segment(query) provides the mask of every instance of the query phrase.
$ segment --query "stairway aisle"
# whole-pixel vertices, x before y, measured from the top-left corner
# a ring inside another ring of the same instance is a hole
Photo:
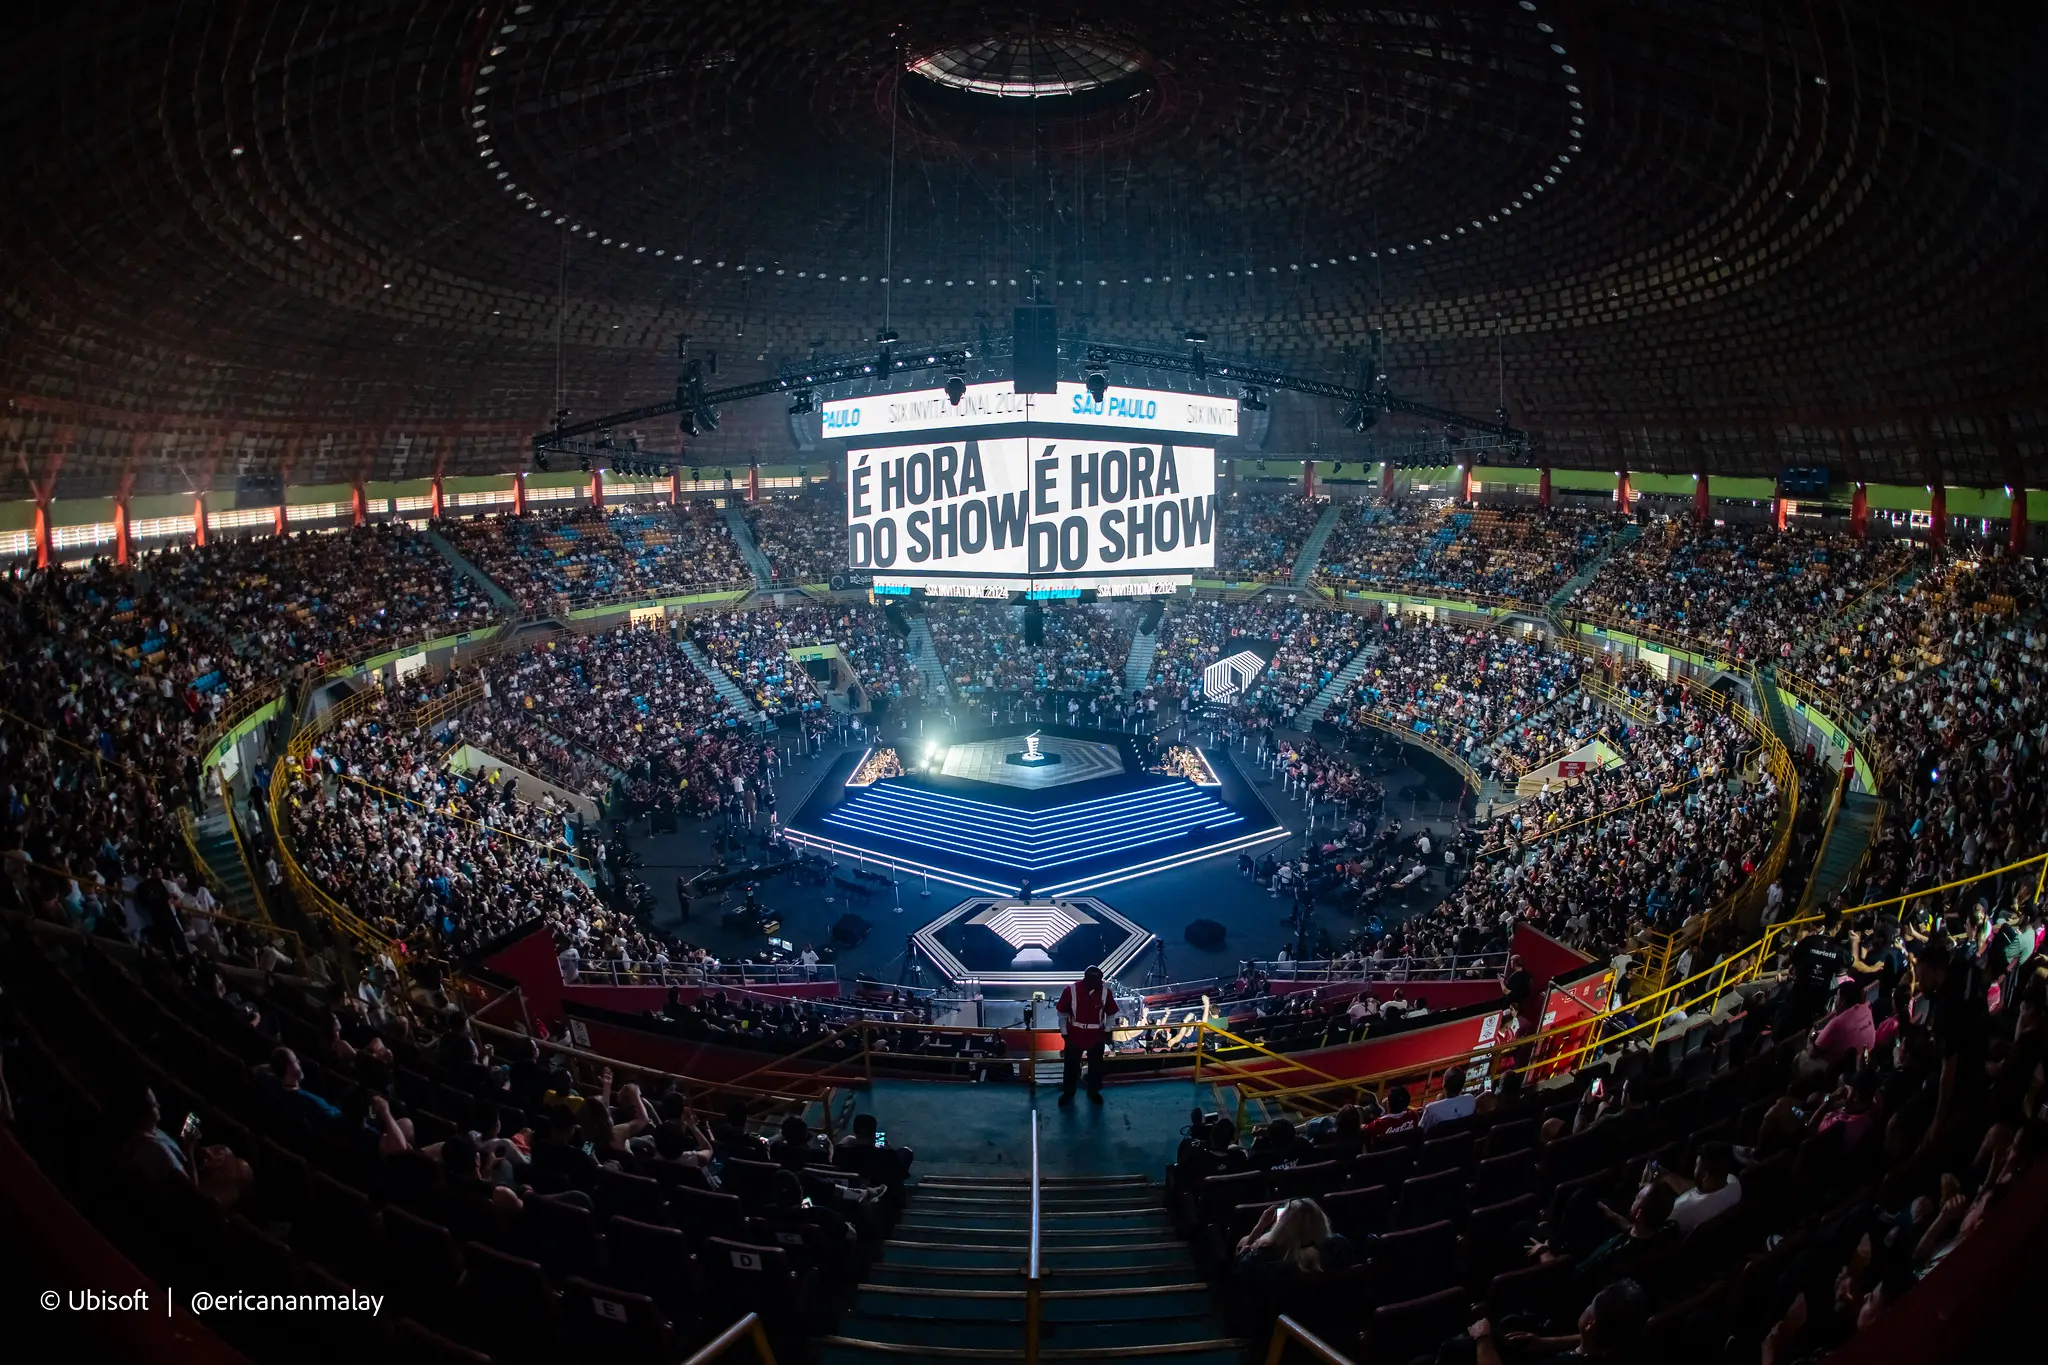
[[[258,920],[268,918],[259,907],[251,876],[252,871],[245,863],[229,825],[229,817],[219,806],[219,799],[216,795],[206,803],[206,812],[195,822],[195,846],[223,893],[221,898],[228,913],[239,919]]]
[[[819,1340],[819,1365],[866,1365],[904,1359],[1023,1360],[1026,1305],[1024,1279],[1029,1237],[1029,1184],[1026,1178],[935,1175],[917,1182],[907,1207],[835,1334]],[[1159,1187],[1142,1175],[1047,1178],[1042,1184],[1042,1358],[1051,1362],[1140,1358],[1172,1365],[1238,1365],[1243,1343],[1223,1335],[1208,1290],[1171,1225]]]
[[[1631,522],[1609,539],[1596,555],[1571,579],[1556,591],[1546,602],[1546,615],[1553,619],[1573,597],[1593,580],[1613,553],[1639,537],[1642,528]]]
[[[522,614],[515,599],[464,555],[437,529],[430,525],[424,531],[424,537],[451,567],[477,585],[509,619],[516,619]]]
[[[1148,686],[1158,648],[1158,636],[1156,627],[1153,634],[1135,630],[1124,667],[1124,691],[1126,696],[1134,695]]]
[[[1823,907],[1843,889],[1875,836],[1876,827],[1885,805],[1878,797],[1851,791],[1845,798],[1816,860],[1815,867],[1797,911],[1806,914],[1809,907]]]
[[[1771,731],[1788,750],[1796,750],[1798,746],[1783,704],[1778,694],[1776,665],[1766,664],[1754,673],[1755,692]]]
[[[1333,498],[1323,509],[1315,526],[1304,542],[1292,566],[1291,585],[1295,587],[1307,587],[1310,583],[1324,547],[1330,537],[1339,516],[1339,505]]]
[[[766,717],[755,706],[745,691],[692,640],[684,640],[681,644],[681,651],[694,667],[711,682],[717,695],[750,724],[765,725]]]
[[[768,558],[758,545],[746,520],[741,505],[733,499],[723,509],[724,520],[744,560],[747,564],[758,588],[767,589],[773,580],[773,570]]]
[[[906,653],[925,681],[927,694],[943,704],[950,700],[950,680],[943,662],[939,657],[935,639],[931,632],[928,619],[921,615],[910,620],[910,635],[905,644]]]
[[[1313,698],[1289,719],[1287,727],[1301,733],[1308,733],[1348,691],[1352,685],[1381,651],[1381,646],[1373,644],[1362,648],[1335,674],[1328,680]]]

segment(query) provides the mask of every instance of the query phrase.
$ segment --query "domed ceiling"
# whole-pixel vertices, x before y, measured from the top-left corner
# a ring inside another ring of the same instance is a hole
[[[719,354],[721,383],[867,344],[885,324],[912,341],[972,336],[1036,289],[1088,336],[1157,345],[1204,327],[1215,350],[1343,380],[1378,326],[1394,391],[1484,416],[1501,403],[1554,463],[1752,474],[1817,462],[1869,479],[2001,484],[2039,469],[2048,432],[2043,270],[2047,44],[2035,6],[1514,0],[1307,8],[1232,1],[1091,4],[533,0],[529,3],[80,0],[19,31],[4,101],[13,183],[0,204],[0,374],[9,497],[54,478],[60,496],[283,475],[300,482],[512,470],[559,406],[586,416],[667,396],[679,331]],[[789,452],[779,405],[739,406],[691,449],[707,463]],[[1364,453],[1331,404],[1280,395],[1268,450]]]

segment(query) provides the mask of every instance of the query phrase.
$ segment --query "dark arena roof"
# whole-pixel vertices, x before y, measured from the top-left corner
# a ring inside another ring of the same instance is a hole
[[[868,345],[885,325],[914,343],[999,330],[1035,286],[1068,333],[1159,346],[1201,328],[1224,353],[1342,382],[1356,376],[1377,327],[1392,390],[1526,428],[1532,457],[1560,465],[1756,475],[1820,463],[1862,479],[1988,486],[2024,479],[2043,451],[2047,57],[2036,5],[1865,0],[1810,6],[1683,0],[1485,0],[1413,5],[1088,4],[563,0],[156,3],[81,0],[18,19],[4,94],[10,185],[0,210],[7,497],[55,477],[66,496],[282,473],[296,483],[516,470],[558,407],[588,416],[668,397],[679,331],[720,356],[720,383]],[[1268,450],[1364,454],[1334,401],[1276,394]],[[693,446],[706,461],[790,448],[781,406],[741,407]]]

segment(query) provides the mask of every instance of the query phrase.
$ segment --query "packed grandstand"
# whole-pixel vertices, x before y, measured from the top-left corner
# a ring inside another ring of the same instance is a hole
[[[757,992],[683,926],[659,927],[615,832],[636,820],[697,820],[775,844],[778,764],[908,716],[1017,717],[1205,736],[1259,763],[1310,822],[1283,857],[1243,858],[1242,875],[1317,912],[1328,945],[1307,988],[1273,962],[1213,983],[1153,989],[1117,1056],[1153,1068],[1259,1046],[1285,1058],[1426,1028],[1428,982],[1495,983],[1502,1026],[1476,1054],[1372,1078],[1296,1080],[1289,1095],[1157,1134],[1170,1219],[1231,1338],[1262,1344],[1279,1314],[1384,1361],[1489,1333],[1584,1334],[1613,1358],[1805,1360],[1852,1338],[1979,1229],[2040,1162],[2048,959],[2041,956],[2043,580],[2038,561],[1965,548],[1539,508],[1342,501],[1310,583],[1284,591],[1324,501],[1244,492],[1229,505],[1218,575],[1274,588],[1181,593],[1150,628],[1139,603],[1056,603],[1027,644],[1021,606],[935,602],[906,622],[858,594],[782,592],[831,568],[838,503],[823,495],[761,502],[737,526],[709,501],[233,539],[0,577],[9,683],[0,736],[8,760],[5,1104],[28,1152],[129,1258],[159,1279],[196,1259],[249,1287],[388,1294],[416,1351],[444,1341],[517,1360],[574,1340],[661,1360],[752,1308],[788,1350],[829,1329],[900,1220],[918,1216],[905,1152],[815,1139],[810,1099],[600,1062],[561,1019],[479,1013],[494,980],[478,956],[538,923],[563,977],[668,987],[646,1030],[770,1057],[813,1048],[895,1072],[999,1084],[1028,1074],[1002,1030],[939,1026],[930,1000],[848,980],[837,1000]],[[1517,937],[1532,932],[1615,977],[1614,1042],[1557,1058]],[[1452,774],[1458,814],[1432,845],[1390,818],[1388,752],[1420,745]],[[276,698],[268,764],[220,772],[223,739]],[[1780,691],[1828,715],[1869,778],[1787,727]],[[1209,702],[1203,670],[1250,647],[1270,662],[1241,695]],[[1876,809],[1859,856],[1815,882],[1849,803]],[[226,822],[248,886],[227,886],[196,832]],[[731,1246],[773,1248],[773,1293],[735,1273]],[[290,1346],[286,1332],[237,1325],[236,1345],[261,1358]],[[430,666],[399,675],[377,656],[437,640]],[[584,610],[624,599],[672,599],[649,618]]]

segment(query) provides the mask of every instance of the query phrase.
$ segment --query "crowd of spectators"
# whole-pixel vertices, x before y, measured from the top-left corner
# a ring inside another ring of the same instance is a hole
[[[444,532],[459,552],[516,600],[524,613],[536,614],[610,597],[675,595],[751,578],[719,510],[707,499],[678,507],[606,508],[579,507],[564,511],[534,511],[520,517],[469,518],[448,523]]]
[[[1750,878],[1767,854],[1784,795],[1770,775],[1747,766],[1748,735],[1724,713],[1673,691],[1655,699],[1657,721],[1610,728],[1627,754],[1630,772],[1540,798],[1533,810],[1518,806],[1481,835],[1480,843],[1494,852],[1478,859],[1444,903],[1392,929],[1407,951],[1475,951],[1504,944],[1515,922],[1524,922],[1594,956],[1612,956],[1653,928],[1670,931],[1705,913]]]
[[[484,591],[455,569],[424,536],[403,522],[387,522],[332,532],[304,531],[288,535],[217,538],[205,546],[163,551],[146,557],[139,567],[165,594],[237,641],[239,656],[291,664],[349,657],[388,642],[453,634],[486,626],[499,614]]]
[[[0,578],[0,679],[0,760],[6,771],[4,815],[0,816],[0,897],[10,907],[87,932],[245,964],[274,961],[276,936],[230,916],[181,842],[175,809],[204,806],[196,750],[206,713],[200,695],[174,685],[161,649],[136,658],[111,645],[113,631],[134,631],[142,603],[105,596],[109,590],[136,586],[132,577],[89,569],[81,573],[47,572]],[[172,632],[176,623],[165,616],[152,628]]]
[[[1541,604],[1570,581],[1598,552],[1623,523],[1617,515],[1559,508],[1550,510],[1458,509],[1415,504],[1362,501],[1345,507],[1322,551],[1318,572],[1322,581],[1344,588],[1445,595],[1476,594]]]
[[[1885,823],[1859,888],[1859,899],[1880,898],[1943,883],[2003,865],[2048,848],[2048,821],[2038,801],[2040,764],[2048,738],[2048,699],[2043,662],[2048,640],[2038,623],[2048,592],[2037,560],[1953,563],[1903,589],[1892,589],[1865,614],[1828,636],[1801,666],[1844,708],[1854,733],[1869,737],[1884,775]],[[1988,896],[1981,887],[1966,894],[1992,903],[2011,890],[2002,885]]]
[[[770,717],[821,712],[825,705],[819,686],[789,651],[819,645],[836,645],[866,696],[894,701],[922,694],[925,679],[905,652],[905,642],[889,630],[880,609],[856,603],[805,604],[701,615],[690,621],[690,636]]]
[[[320,739],[293,777],[283,810],[290,847],[306,875],[384,937],[403,942],[414,957],[454,960],[538,917],[551,930],[559,948],[591,957],[669,960],[673,945],[605,902],[596,890],[595,832],[546,791],[522,800],[516,780],[491,782],[486,774],[461,774],[446,767],[444,754],[461,730],[420,727],[394,698],[380,696],[370,708],[344,720]]]
[[[845,572],[848,563],[844,509],[828,489],[789,497],[768,497],[749,507],[746,517],[757,545],[769,561],[774,581],[781,583],[815,584],[828,582],[832,574]]]
[[[1281,495],[1235,492],[1220,500],[1220,530],[1215,571],[1224,579],[1284,582],[1291,578],[1297,556],[1322,514],[1325,502],[1299,493]]]
[[[1534,638],[1519,638],[1478,627],[1390,616],[1383,626],[1380,650],[1331,713],[1333,722],[1355,729],[1369,717],[1400,730],[1426,735],[1470,760],[1482,755],[1488,769],[1510,777],[1556,752],[1542,747],[1557,737],[1575,732],[1578,724],[1535,723],[1537,717],[1570,700],[1579,680],[1577,658]]]
[[[491,703],[475,715],[470,738],[491,753],[500,740],[536,761],[535,772],[601,802],[612,787],[613,776],[657,761],[676,774],[685,792],[694,766],[689,756],[738,723],[711,683],[687,658],[666,628],[624,627],[600,635],[559,637],[538,648],[492,660],[486,672]],[[501,755],[517,762],[515,752]]]
[[[1024,644],[1022,608],[976,604],[931,606],[926,617],[941,661],[958,694],[979,704],[1010,706],[1036,695],[1106,702],[1121,690],[1131,642],[1130,626],[1116,607],[1097,605],[1046,605],[1042,610],[1043,645]]]
[[[1846,535],[1818,535],[1743,524],[1698,525],[1686,518],[1661,521],[1612,555],[1566,610],[1685,639],[1728,656],[1762,663],[1788,657],[1870,588],[1905,567],[1916,552],[1901,542],[1860,542]]]
[[[2038,906],[1987,939],[1960,915],[1932,923],[1908,956],[1865,964],[1831,924],[1791,948],[1784,977],[1742,987],[1664,1036],[1612,1049],[1580,1074],[1540,1088],[1506,1067],[1528,1061],[1512,1040],[1533,1026],[1527,975],[1507,977],[1497,1053],[1414,1083],[1331,1093],[1333,1111],[1307,1122],[1279,1117],[1243,1134],[1234,1116],[1193,1112],[1167,1175],[1168,1195],[1233,1331],[1262,1340],[1278,1313],[1367,1358],[1491,1364],[1544,1357],[1806,1365],[1861,1335],[1882,1334],[1925,1275],[1999,1218],[2023,1219],[2047,1144],[2047,967]]]

